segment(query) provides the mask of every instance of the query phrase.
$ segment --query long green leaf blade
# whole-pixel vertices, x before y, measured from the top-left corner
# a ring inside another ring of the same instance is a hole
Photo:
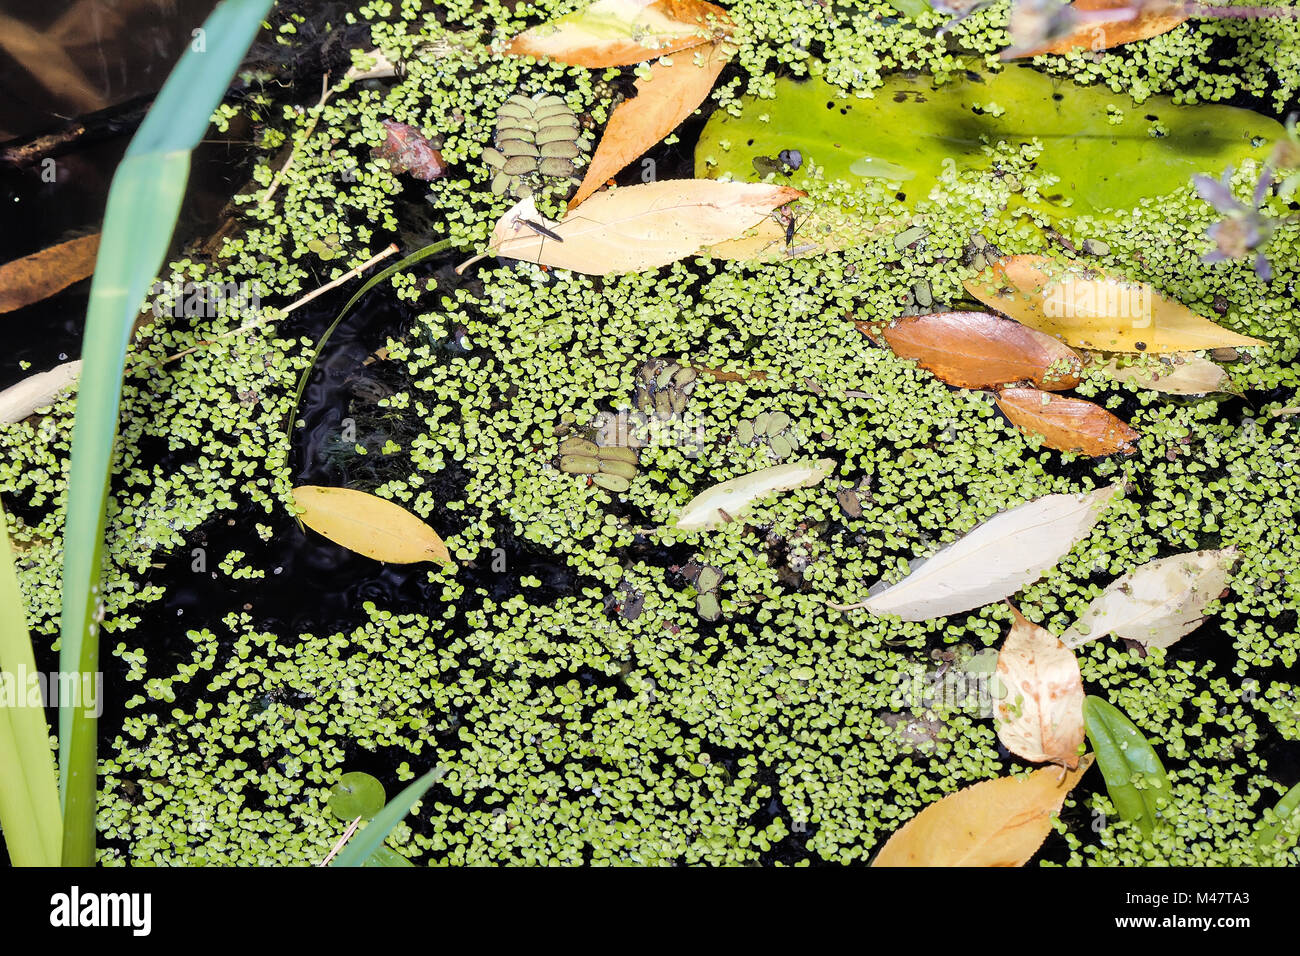
[[[43,706],[28,706],[26,676],[36,674],[34,655],[26,626],[25,613],[3,512],[0,510],[0,683],[0,765],[0,825],[13,866],[57,866],[60,860],[61,826],[57,778]]]
[[[1085,730],[1094,750],[1111,798],[1122,819],[1135,822],[1145,834],[1151,835],[1159,818],[1159,807],[1171,801],[1172,793],[1165,771],[1154,749],[1137,727],[1120,711],[1104,699],[1089,694],[1084,703]]]
[[[352,839],[336,857],[331,865],[341,867],[359,867],[364,865],[381,846],[393,828],[406,816],[432,785],[446,773],[446,768],[439,766],[416,780],[396,796],[362,829]]]
[[[224,0],[203,24],[201,49],[192,44],[173,71],[131,143],[110,188],[97,267],[93,278],[82,353],[84,363],[73,432],[64,561],[60,671],[94,675],[98,670],[98,625],[105,516],[125,357],[135,319],[167,251],[187,181],[191,150],[197,145],[232,76],[270,8],[271,0]],[[84,710],[60,705],[61,800],[64,819],[62,858],[65,865],[86,866],[94,864],[97,720]]]
[[[1280,846],[1288,846],[1295,842],[1298,835],[1292,817],[1300,806],[1300,784],[1296,784],[1284,795],[1273,809],[1276,822],[1262,827],[1256,832],[1255,841],[1260,847],[1267,847],[1276,844]]]

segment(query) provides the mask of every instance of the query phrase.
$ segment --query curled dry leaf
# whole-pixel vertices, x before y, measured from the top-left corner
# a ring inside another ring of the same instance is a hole
[[[1174,356],[1171,362],[1152,367],[1136,366],[1121,366],[1116,358],[1092,370],[1115,381],[1129,383],[1142,388],[1167,394],[1182,395],[1197,395],[1223,391],[1228,392],[1232,391],[1229,377],[1224,369],[1209,360],[1196,356]]]
[[[594,68],[625,66],[695,47],[709,41],[713,30],[728,32],[732,21],[723,9],[702,0],[598,0],[588,7],[525,32],[511,39],[504,48],[505,53],[522,56],[544,57],[575,66]]]
[[[1269,344],[1225,329],[1161,294],[1148,285],[1109,277],[1079,262],[1061,263],[1041,255],[1006,256],[985,273],[964,283],[967,289],[976,299],[1032,328],[1056,336],[1072,346],[1111,352],[1163,353],[1194,351],[1226,346],[1265,346]]]
[[[841,610],[863,608],[875,614],[893,614],[906,621],[921,621],[966,611],[1006,598],[1037,579],[1088,534],[1120,487],[1114,484],[1085,494],[1060,494],[1044,496],[998,514],[921,564],[900,582],[863,602],[836,607]]]
[[[1078,383],[1082,364],[1080,356],[1059,340],[1014,321],[982,312],[946,312],[933,314],[902,317],[878,329],[865,322],[856,323],[861,332],[881,335],[898,356],[913,360],[948,384],[966,388],[981,389],[1021,382],[1030,382],[1039,388],[1054,390],[1074,388]]]
[[[382,121],[386,132],[385,143],[371,151],[373,157],[387,160],[395,173],[408,172],[416,178],[427,181],[445,176],[449,168],[440,151],[415,127],[388,119]]]
[[[767,468],[716,484],[693,498],[682,510],[675,525],[679,530],[705,530],[718,527],[745,514],[754,502],[778,492],[817,485],[834,470],[835,462],[831,459],[797,461]]]
[[[379,561],[391,563],[410,563],[433,561],[451,564],[452,560],[446,545],[435,531],[415,515],[393,502],[358,490],[334,487],[300,486],[293,490],[294,499],[301,512],[300,517],[303,523],[340,546]]]
[[[636,80],[636,96],[621,103],[611,115],[599,144],[582,181],[569,204],[570,209],[574,208],[634,159],[659,142],[697,108],[711,90],[718,75],[729,60],[731,48],[718,41],[651,65],[649,75]]]
[[[1055,767],[1040,768],[1026,777],[1003,777],[974,784],[929,805],[892,835],[871,864],[878,867],[1022,866],[1034,855],[1052,829],[1052,816],[1059,812],[1067,796],[1094,761],[1091,755],[1085,755],[1076,769],[1063,771]]]
[[[93,273],[101,235],[97,234],[70,240],[0,266],[0,313],[10,312],[45,299]]]
[[[1083,701],[1085,696],[1078,663],[1072,651],[1051,633],[1026,619],[1013,607],[1014,621],[999,653],[996,672],[1006,695],[994,706],[994,720],[999,739],[1012,752],[1031,762],[1053,762],[1073,769],[1078,765],[1079,751],[1084,739]]]
[[[1014,57],[1025,57],[1046,54],[1059,54],[1082,48],[1098,51],[1164,34],[1174,29],[1189,18],[1186,4],[1178,0],[1161,3],[1144,2],[1137,5],[1142,9],[1133,17],[1134,0],[1074,0],[1072,5],[1076,10],[1085,12],[1116,11],[1114,19],[1091,19],[1066,36],[1056,37],[1040,46],[1014,51]]]
[[[1093,457],[1133,451],[1131,443],[1139,437],[1137,432],[1117,417],[1094,403],[1080,399],[1068,398],[1033,388],[1013,388],[1000,391],[997,397],[998,406],[1015,426],[1027,434],[1041,436],[1048,447],[1063,451],[1079,452]]]
[[[1076,647],[1111,634],[1152,647],[1168,647],[1204,623],[1204,608],[1223,592],[1238,554],[1234,547],[1224,549],[1189,552],[1151,561],[1117,579],[1094,600],[1061,639],[1068,647]]]
[[[82,363],[80,359],[61,364],[48,371],[32,375],[0,392],[0,424],[9,424],[23,420],[39,409],[51,405],[58,396],[75,382],[80,374]]]
[[[700,180],[671,180],[614,189],[598,193],[559,223],[544,221],[530,196],[506,213],[494,228],[487,250],[492,254],[585,273],[602,275],[653,269],[684,258],[751,228],[777,207],[804,196],[801,191],[783,186]],[[528,223],[540,224],[550,236],[534,230]]]

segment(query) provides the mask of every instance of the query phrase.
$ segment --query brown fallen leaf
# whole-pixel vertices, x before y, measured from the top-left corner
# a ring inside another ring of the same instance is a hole
[[[527,31],[511,39],[502,52],[520,56],[544,57],[571,65],[590,68],[628,66],[668,54],[684,51],[710,41],[713,31],[728,33],[732,22],[724,9],[702,0],[598,0],[590,6]]]
[[[1060,262],[1042,255],[1003,256],[990,270],[964,283],[967,290],[981,302],[1028,326],[1059,338],[1071,346],[1110,352],[1162,353],[1195,351],[1225,346],[1269,346],[1266,342],[1226,330],[1145,284],[1111,277],[1079,261]]]
[[[573,209],[629,163],[664,138],[698,107],[711,90],[719,74],[728,61],[733,48],[724,46],[721,40],[652,64],[649,75],[636,80],[636,96],[621,103],[613,112],[584,177],[568,207]]]
[[[427,181],[445,176],[449,168],[441,153],[426,136],[413,126],[386,119],[381,122],[386,132],[386,139],[383,144],[370,150],[372,157],[387,160],[394,173],[408,172],[416,178]]]
[[[926,807],[891,836],[872,863],[872,867],[963,866],[1022,866],[1034,855],[1052,829],[1052,816],[1060,811],[1065,799],[1094,761],[1090,753],[1082,758],[1077,769],[1064,771],[1055,767],[1040,768],[1026,777],[1003,777],[974,784]]]
[[[505,214],[495,226],[488,247],[488,254],[530,261],[542,265],[600,275],[654,269],[683,258],[747,230],[777,207],[806,195],[791,187],[710,180],[669,180],[604,191],[590,198],[580,209],[570,212],[561,223],[548,222],[538,213],[532,197],[526,198]],[[540,224],[545,234],[533,227]]]
[[[1072,769],[1078,766],[1079,750],[1085,737],[1083,712],[1084,690],[1079,667],[1074,654],[1064,643],[1045,629],[1027,620],[1013,606],[1014,622],[998,654],[997,673],[1005,694],[994,706],[994,721],[999,739],[1012,753],[1032,762],[1053,762]]]
[[[1131,443],[1139,437],[1137,432],[1111,413],[1089,401],[1064,397],[1034,388],[1013,388],[1000,391],[997,397],[998,406],[1012,423],[1025,433],[1040,435],[1048,447],[1063,451],[1074,451],[1093,456],[1132,452]]]
[[[43,300],[71,285],[93,274],[100,238],[97,234],[67,241],[33,254],[0,266],[0,313],[6,313]]]
[[[694,371],[698,374],[708,376],[716,381],[725,382],[735,382],[753,380],[761,381],[766,379],[768,372],[761,370],[739,371],[732,371],[700,367],[694,367]]]
[[[1082,48],[1098,51],[1164,34],[1171,31],[1189,18],[1185,3],[1180,0],[1169,0],[1165,3],[1146,3],[1135,18],[1130,15],[1134,0],[1074,0],[1073,6],[1077,10],[1087,12],[1115,10],[1117,15],[1114,19],[1091,20],[1066,36],[1058,37],[1042,45],[1025,50],[1016,50],[1003,58],[1025,57],[1051,53],[1059,54]]]
[[[1039,388],[1051,390],[1069,389],[1077,386],[1082,366],[1081,357],[1059,340],[1010,320],[983,312],[947,312],[903,317],[883,326],[863,322],[855,323],[866,334],[880,334],[898,356],[913,360],[948,384],[966,388],[981,389],[1027,381]]]

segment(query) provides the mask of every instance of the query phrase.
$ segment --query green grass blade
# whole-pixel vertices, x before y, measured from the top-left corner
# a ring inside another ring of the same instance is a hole
[[[26,626],[25,613],[4,517],[0,510],[0,677],[8,686],[0,685],[0,825],[13,866],[55,866],[60,862],[61,826],[57,777],[43,707],[26,705],[26,676],[36,674],[36,665]]]
[[[82,347],[83,367],[73,433],[63,576],[60,671],[93,675],[98,669],[98,616],[106,506],[126,352],[134,322],[166,254],[185,189],[191,154],[269,9],[272,0],[223,0],[203,25],[203,49],[189,48],[167,81],[126,152],[110,189]],[[62,858],[65,865],[92,866],[94,859],[97,721],[82,709],[61,706],[59,728],[62,802],[64,822]]]
[[[362,867],[381,846],[391,831],[409,812],[430,787],[446,773],[446,768],[440,766],[420,777],[390,801],[364,828],[360,830],[336,857],[331,865],[341,867]]]
[[[1149,837],[1160,820],[1162,806],[1172,803],[1172,792],[1165,771],[1153,747],[1136,726],[1120,711],[1104,699],[1089,694],[1085,699],[1083,709],[1086,733],[1092,745],[1110,797],[1122,819],[1134,822]]]
[[[1256,843],[1262,847],[1276,846],[1285,848],[1296,842],[1297,838],[1296,828],[1293,824],[1292,817],[1300,807],[1300,783],[1287,792],[1273,809],[1275,822],[1260,827],[1255,836]]]

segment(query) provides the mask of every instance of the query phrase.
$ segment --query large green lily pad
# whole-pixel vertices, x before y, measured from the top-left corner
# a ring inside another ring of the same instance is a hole
[[[1038,168],[1060,178],[1043,209],[1059,216],[1131,208],[1142,198],[1184,189],[1197,172],[1215,175],[1249,157],[1262,160],[1284,130],[1277,121],[1244,109],[1215,104],[1176,106],[1169,97],[1151,97],[1139,105],[1126,95],[1054,78],[1025,67],[1011,66],[996,73],[967,72],[936,88],[931,76],[893,75],[869,98],[844,98],[837,89],[819,78],[777,80],[775,99],[745,98],[739,119],[719,110],[709,119],[695,153],[697,177],[717,178],[729,172],[736,180],[756,181],[764,175],[754,164],[755,157],[775,157],[783,150],[799,150],[804,160],[825,168],[826,177],[856,184],[870,177],[898,183],[908,206],[926,197],[939,178],[945,158],[964,168],[988,168],[985,142],[1039,140],[1045,145]]]

